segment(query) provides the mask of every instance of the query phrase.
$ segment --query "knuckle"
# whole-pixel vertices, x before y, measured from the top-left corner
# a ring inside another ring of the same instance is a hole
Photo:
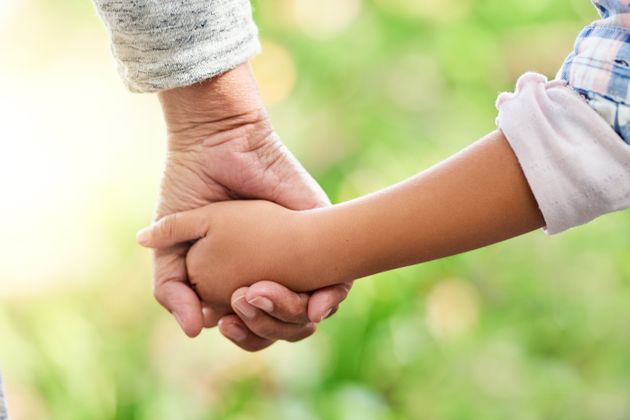
[[[281,294],[282,290],[280,285],[271,281],[266,280],[262,280],[251,285],[248,290],[248,297],[261,296],[271,298],[277,297],[278,294]]]
[[[286,299],[286,306],[285,308],[288,313],[295,316],[299,315],[305,312],[308,304],[309,296],[305,294],[301,293],[299,294],[292,294],[291,299]]]
[[[287,306],[286,310],[290,318],[298,322],[307,319],[308,304],[309,296],[301,294]]]
[[[246,298],[246,295],[248,291],[248,287],[242,287],[237,289],[232,293],[230,301],[232,305],[234,305],[236,301],[237,301],[242,298]]]

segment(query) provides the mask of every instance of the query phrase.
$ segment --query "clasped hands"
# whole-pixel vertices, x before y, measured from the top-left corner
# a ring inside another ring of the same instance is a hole
[[[272,127],[259,97],[257,87],[249,66],[245,64],[203,83],[163,92],[159,95],[168,131],[168,154],[162,182],[155,223],[138,234],[138,243],[154,248],[154,294],[159,303],[172,313],[185,333],[193,338],[204,328],[219,326],[221,333],[245,350],[254,351],[265,348],[277,340],[297,341],[311,335],[315,330],[317,323],[335,311],[350,289],[351,282],[335,284],[316,290],[301,288],[291,290],[282,284],[298,284],[275,276],[281,274],[259,269],[256,276],[229,270],[247,264],[246,253],[256,253],[265,246],[264,224],[258,214],[251,214],[251,219],[246,221],[255,235],[261,234],[259,241],[260,247],[247,250],[213,246],[207,239],[209,226],[200,216],[208,204],[238,199],[260,199],[279,204],[273,207],[297,210],[313,209],[330,205],[325,193],[279,140]],[[184,221],[177,212],[191,211]],[[235,247],[239,244],[237,236],[235,242],[225,241]],[[225,206],[238,203],[225,202]]]

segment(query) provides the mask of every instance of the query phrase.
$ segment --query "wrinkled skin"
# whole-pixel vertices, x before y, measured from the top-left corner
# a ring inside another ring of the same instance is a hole
[[[168,153],[157,211],[157,218],[176,212],[197,208],[216,201],[255,198],[269,200],[291,209],[300,210],[329,205],[329,201],[323,191],[282,143],[274,131],[258,95],[256,85],[248,65],[244,65],[208,81],[159,93],[169,134]],[[351,284],[337,285],[318,290],[310,294],[293,292],[270,279],[236,290],[229,301],[210,304],[202,302],[188,281],[185,262],[185,256],[191,244],[187,242],[154,251],[154,294],[157,300],[174,315],[184,332],[191,337],[198,335],[203,327],[210,328],[218,325],[224,335],[242,348],[251,351],[263,349],[279,339],[295,341],[310,335],[315,331],[315,323],[335,312],[339,304],[347,295]]]

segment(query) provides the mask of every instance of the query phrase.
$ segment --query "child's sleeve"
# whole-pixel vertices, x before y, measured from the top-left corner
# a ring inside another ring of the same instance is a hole
[[[497,100],[498,115],[497,124],[507,139],[518,159],[545,220],[547,233],[554,234],[588,222],[601,215],[630,207],[630,148],[599,115],[575,92],[560,81],[548,82],[544,76],[533,73],[527,73],[518,80],[515,93],[502,93]]]
[[[253,19],[249,0],[189,0],[185,1],[167,0],[138,0],[134,1],[112,0],[93,0],[99,14],[109,30],[111,45],[120,75],[130,90],[138,92],[150,92],[190,85],[210,78],[240,65],[259,52],[258,31]]]

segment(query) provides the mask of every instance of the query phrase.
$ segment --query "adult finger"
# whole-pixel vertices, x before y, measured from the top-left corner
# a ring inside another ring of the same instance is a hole
[[[245,299],[247,288],[240,288],[233,294],[232,307],[250,331],[260,337],[270,340],[284,340],[292,342],[298,341],[311,335],[315,332],[315,325],[309,322],[304,324],[284,323],[251,305]]]
[[[164,248],[171,247],[183,242],[195,241],[203,237],[207,234],[209,225],[209,219],[211,211],[210,206],[206,206],[191,210],[172,214],[165,216],[158,220],[150,226],[143,229],[138,232],[136,238],[138,243],[144,247],[153,248]]]
[[[309,302],[309,295],[305,293],[296,293],[282,285],[269,281],[259,281],[246,289],[245,298],[246,302],[280,321],[297,324],[305,324],[309,322],[307,313]],[[236,296],[235,292],[232,298],[232,302]]]
[[[269,346],[275,341],[262,338],[254,334],[248,329],[240,318],[237,315],[231,314],[220,319],[218,323],[219,331],[227,338],[242,349],[253,352],[261,350]]]
[[[217,311],[213,306],[206,303],[202,303],[203,323],[203,328],[212,328],[217,326],[220,318],[226,314],[225,311]]]
[[[201,332],[203,325],[203,316],[201,303],[196,293],[186,282],[185,260],[180,249],[171,249],[169,250],[156,250],[154,258],[154,283],[153,292],[156,299],[164,308],[171,312],[184,332],[190,337],[195,337]]]
[[[335,312],[340,304],[347,296],[352,285],[352,281],[340,284],[331,286],[316,290],[310,297],[308,308],[308,317],[311,322],[318,323],[327,318]]]
[[[203,325],[203,318],[201,306],[197,296],[193,290],[185,284],[180,282],[166,282],[159,286],[154,292],[156,299],[159,303],[173,314],[184,333],[190,337],[196,337],[201,332]]]

